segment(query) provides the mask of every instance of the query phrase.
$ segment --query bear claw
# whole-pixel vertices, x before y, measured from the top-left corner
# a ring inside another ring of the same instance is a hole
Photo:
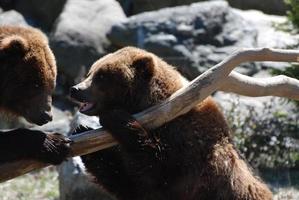
[[[66,160],[70,152],[70,145],[72,142],[70,139],[58,133],[55,133],[51,134],[47,134],[45,139],[44,142],[42,152],[40,156],[40,159],[44,162],[56,165],[61,163]]]

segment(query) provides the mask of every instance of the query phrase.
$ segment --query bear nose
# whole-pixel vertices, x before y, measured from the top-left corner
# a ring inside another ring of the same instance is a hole
[[[79,92],[79,89],[75,86],[74,86],[70,88],[70,95],[72,98],[76,97]]]
[[[53,120],[53,117],[51,113],[49,112],[43,112],[43,114],[42,112],[38,121],[34,122],[35,123],[38,125],[43,125]]]
[[[48,121],[52,121],[53,119],[53,117],[51,113],[49,112],[45,112],[42,117],[44,120]]]

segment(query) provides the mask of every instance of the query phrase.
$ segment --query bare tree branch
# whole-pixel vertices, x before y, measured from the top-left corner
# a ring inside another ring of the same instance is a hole
[[[219,89],[251,96],[260,96],[269,95],[280,96],[295,99],[299,99],[298,89],[299,85],[297,80],[282,76],[264,79],[251,78],[231,71],[238,65],[243,62],[264,61],[297,62],[299,57],[299,51],[287,50],[278,50],[263,48],[259,49],[244,49],[234,53],[223,61],[208,70],[192,81],[185,87],[175,93],[165,101],[133,116],[146,128],[150,129],[158,127],[187,112],[215,91]],[[97,129],[69,137],[75,142],[71,145],[72,151],[70,157],[87,154],[116,145],[116,142],[109,133],[102,129]],[[12,163],[4,164],[0,166],[0,182],[8,180],[21,175],[38,168],[44,167],[47,165],[32,161],[25,160]]]
[[[227,92],[231,92],[246,96],[258,97],[259,96],[272,96],[285,97],[290,99],[299,100],[299,80],[282,75],[266,78],[255,78],[251,77],[232,71],[228,77],[223,83],[219,90]]]

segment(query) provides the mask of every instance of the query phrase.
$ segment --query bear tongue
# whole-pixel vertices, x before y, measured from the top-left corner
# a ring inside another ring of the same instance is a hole
[[[92,103],[83,103],[81,107],[80,108],[80,112],[84,112],[89,110],[95,105]]]

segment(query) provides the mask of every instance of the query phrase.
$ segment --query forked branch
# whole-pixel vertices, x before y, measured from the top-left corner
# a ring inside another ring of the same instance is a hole
[[[278,50],[263,48],[261,49],[244,49],[234,53],[223,61],[208,70],[189,83],[186,87],[182,88],[165,101],[133,116],[146,128],[150,129],[158,127],[187,112],[211,94],[218,89],[250,96],[262,96],[269,95],[285,97],[299,100],[299,81],[285,76],[280,76],[263,79],[251,78],[232,71],[236,66],[244,62],[263,61],[297,62],[299,57],[299,51],[287,50]],[[117,144],[109,133],[101,129],[86,132],[69,137],[75,142],[71,145],[72,151],[70,157],[87,154],[110,147]],[[32,161],[25,160],[6,164],[0,166],[0,182],[8,180],[38,168],[44,167],[47,165]]]
[[[226,92],[231,92],[246,96],[258,97],[259,96],[272,96],[285,97],[290,99],[299,100],[299,80],[285,76],[286,75],[280,75],[272,77],[264,78],[255,78],[243,75],[236,72],[232,71],[219,89]]]

